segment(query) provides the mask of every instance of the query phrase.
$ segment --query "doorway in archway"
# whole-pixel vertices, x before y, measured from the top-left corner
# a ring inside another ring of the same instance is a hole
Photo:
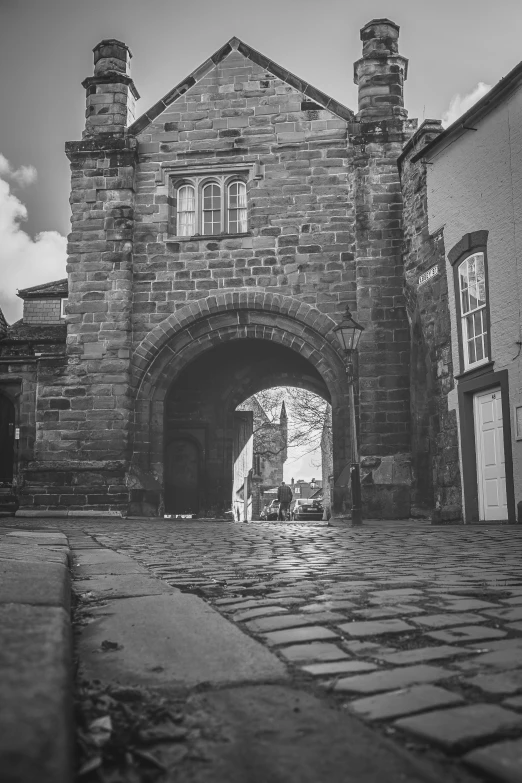
[[[11,484],[13,480],[14,464],[15,428],[15,408],[13,402],[7,397],[0,393],[0,485],[5,484]]]

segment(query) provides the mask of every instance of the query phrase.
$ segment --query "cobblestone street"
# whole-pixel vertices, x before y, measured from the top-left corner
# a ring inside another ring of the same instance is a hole
[[[58,524],[68,535],[81,530],[102,545],[130,556],[170,585],[201,596],[244,631],[274,650],[300,682],[324,689],[335,702],[413,751],[440,751],[457,757],[475,770],[505,781],[522,781],[522,529],[513,526],[435,527],[420,523],[368,523],[361,529],[338,529],[319,524],[137,521],[114,522],[88,520]]]

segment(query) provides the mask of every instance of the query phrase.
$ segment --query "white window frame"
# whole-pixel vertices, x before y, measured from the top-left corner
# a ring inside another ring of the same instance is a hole
[[[67,306],[68,300],[67,298],[61,298],[60,301],[60,319],[64,319],[68,316],[65,310],[66,306]]]
[[[468,256],[457,265],[457,274],[459,302],[459,312],[460,320],[464,371],[469,370],[489,362],[489,324],[487,302],[486,258],[484,252],[477,252]],[[468,299],[468,306],[465,310],[464,301],[464,296],[469,290],[469,286],[463,286],[463,276],[460,271],[466,266],[466,281],[469,281],[469,267],[471,260],[476,264],[478,258],[482,259],[483,278],[482,280],[484,296],[483,300],[473,297],[480,303],[475,306],[469,306],[469,295]],[[482,345],[483,357],[470,362],[470,343],[474,340],[476,350],[479,337]],[[470,317],[475,321],[479,312],[482,330],[476,334],[470,336],[469,325]]]
[[[222,174],[181,176],[171,179],[172,209],[172,233],[176,238],[185,240],[203,238],[208,239],[226,236],[242,236],[248,234],[248,212],[247,214],[245,232],[229,232],[229,190],[231,185],[238,182],[243,184],[245,188],[245,194],[247,198],[247,174],[229,173]],[[217,184],[220,189],[221,198],[220,209],[220,229],[219,233],[209,234],[203,233],[203,189],[210,184]],[[186,185],[193,186],[195,195],[195,233],[191,235],[180,234],[178,223],[178,190]]]

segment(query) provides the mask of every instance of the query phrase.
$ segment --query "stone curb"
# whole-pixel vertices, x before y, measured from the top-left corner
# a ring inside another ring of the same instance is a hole
[[[71,783],[73,776],[74,725],[73,720],[73,662],[70,614],[71,581],[68,567],[70,552],[66,537],[61,533],[14,531],[0,537],[0,766],[2,783]]]
[[[76,510],[45,510],[19,509],[14,514],[15,517],[38,518],[54,518],[87,517],[100,517],[123,518],[122,512],[118,511]]]

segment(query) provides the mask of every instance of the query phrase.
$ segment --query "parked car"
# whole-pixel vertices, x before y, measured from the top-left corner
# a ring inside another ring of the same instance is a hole
[[[323,505],[318,499],[297,499],[294,504],[291,513],[291,519],[295,521],[314,520],[322,520],[323,516]]]
[[[276,500],[272,500],[269,504],[265,505],[260,514],[260,519],[266,521],[270,521],[277,520],[278,516],[279,508],[279,502]]]

